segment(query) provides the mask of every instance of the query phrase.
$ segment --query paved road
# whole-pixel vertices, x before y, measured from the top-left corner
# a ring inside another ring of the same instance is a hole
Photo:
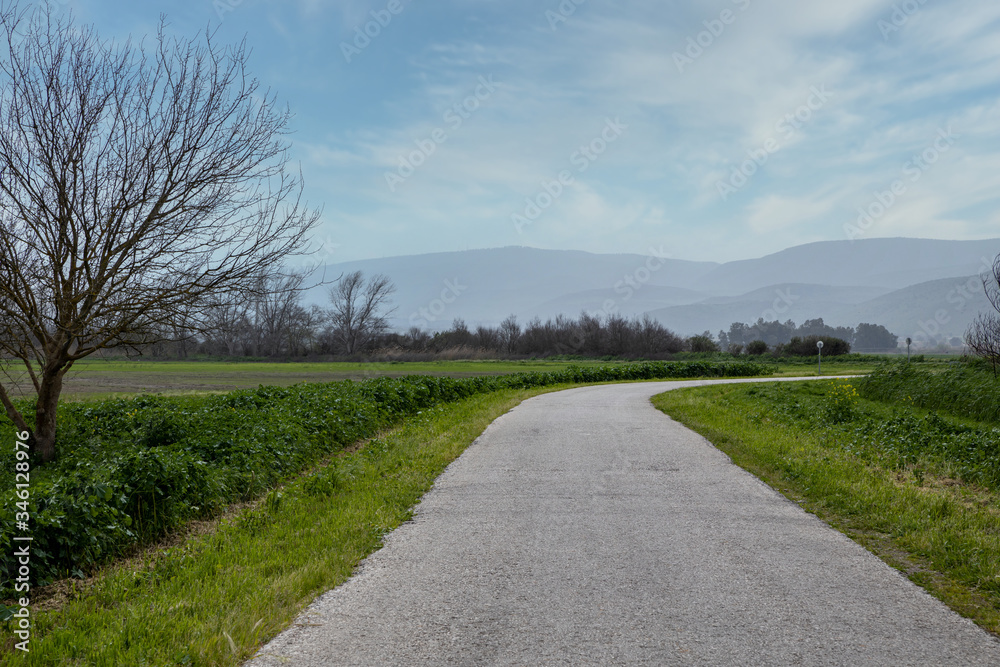
[[[647,398],[664,390],[706,382],[593,386],[538,396],[499,418],[445,473],[420,504],[414,521],[399,527],[346,584],[319,597],[292,627],[266,646],[248,665],[614,665],[1000,665],[1000,642],[952,612],[860,547],[734,465],[708,442],[653,409]]]

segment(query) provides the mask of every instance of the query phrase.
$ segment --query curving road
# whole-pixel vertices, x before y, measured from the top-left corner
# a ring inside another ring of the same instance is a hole
[[[415,520],[396,529],[348,582],[318,598],[293,626],[264,647],[248,665],[841,665],[1000,665],[1000,642],[947,608],[859,546],[740,469],[705,440],[652,408],[648,397],[666,390],[712,381],[591,386],[538,396],[502,416],[444,473],[418,506]]]

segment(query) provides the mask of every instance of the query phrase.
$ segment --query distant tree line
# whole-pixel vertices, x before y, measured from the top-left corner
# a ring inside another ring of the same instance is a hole
[[[286,358],[318,356],[365,357],[377,354],[397,357],[440,356],[536,357],[565,356],[664,359],[681,352],[792,356],[815,355],[817,339],[824,340],[824,355],[835,356],[859,348],[863,351],[884,351],[896,349],[897,338],[880,325],[862,324],[856,328],[827,326],[822,319],[808,320],[799,327],[793,322],[767,322],[762,319],[753,324],[733,323],[728,332],[681,337],[650,316],[628,318],[617,313],[603,316],[582,313],[577,319],[561,315],[544,321],[536,317],[522,324],[513,314],[494,326],[469,326],[461,319],[455,319],[448,330],[434,332],[412,326],[406,333],[389,331],[390,300],[395,288],[387,277],[378,274],[366,280],[360,271],[341,276],[328,291],[329,307],[301,305],[304,277],[296,274],[255,280],[240,298],[221,299],[209,308],[207,324],[198,335],[158,344],[147,350],[155,356],[184,357],[194,354],[229,357]]]
[[[742,352],[753,354],[769,350],[783,350],[790,354],[805,353],[802,341],[808,340],[812,342],[822,339],[824,343],[824,354],[836,354],[847,344],[844,354],[851,349],[862,352],[887,352],[897,349],[898,337],[890,332],[882,325],[863,323],[855,327],[834,327],[826,324],[822,318],[807,320],[799,327],[791,319],[783,323],[776,320],[769,322],[761,318],[751,324],[733,322],[728,332],[720,331],[718,335],[719,344],[722,349],[738,354]]]
[[[413,326],[407,333],[384,336],[382,340],[384,347],[413,352],[439,353],[449,350],[462,348],[494,353],[499,356],[554,356],[621,357],[659,359],[689,348],[688,342],[648,315],[629,319],[615,313],[604,317],[583,313],[576,319],[560,316],[543,322],[537,317],[521,325],[513,314],[494,327],[482,325],[472,330],[460,319],[456,319],[449,330],[432,334]]]

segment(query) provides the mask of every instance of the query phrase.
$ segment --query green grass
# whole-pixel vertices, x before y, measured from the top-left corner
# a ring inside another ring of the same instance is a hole
[[[923,366],[898,362],[880,365],[859,387],[864,397],[886,402],[901,403],[905,402],[924,408],[942,410],[974,419],[996,423],[1000,421],[1000,383],[989,365],[980,360],[971,362],[953,362],[933,371]]]
[[[736,463],[871,550],[960,613],[993,633],[1000,632],[1000,496],[994,483],[979,485],[960,479],[964,469],[973,477],[985,470],[995,470],[993,425],[929,415],[918,408],[888,405],[858,398],[849,383],[814,383],[762,385],[727,385],[669,392],[653,399],[658,408],[706,437]],[[937,448],[939,437],[922,438],[921,433],[931,433],[940,420],[952,431],[971,430],[984,436],[965,439],[966,448],[984,451],[967,455],[976,464],[956,465],[953,450]],[[872,424],[890,424],[894,420],[910,420],[915,427],[895,442],[863,441]]]
[[[412,506],[446,467],[497,417],[528,397],[562,387],[525,390],[504,390],[437,407],[371,441],[358,451],[334,458],[271,495],[255,507],[230,515],[215,529],[168,548],[158,548],[107,569],[92,582],[82,586],[61,609],[35,614],[30,654],[2,654],[2,664],[51,665],[237,665],[286,626],[316,595],[343,582],[361,559],[379,547],[383,536],[411,516]],[[11,637],[10,628],[4,628],[4,639]]]

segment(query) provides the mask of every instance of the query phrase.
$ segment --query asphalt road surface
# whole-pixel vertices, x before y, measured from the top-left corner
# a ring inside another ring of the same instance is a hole
[[[707,441],[653,409],[648,398],[663,391],[707,381],[592,386],[533,397],[497,420],[440,478],[418,506],[415,519],[395,530],[347,583],[319,597],[290,628],[264,647],[248,665],[759,665],[1000,665],[1000,642],[957,615],[868,552],[736,466]]]

